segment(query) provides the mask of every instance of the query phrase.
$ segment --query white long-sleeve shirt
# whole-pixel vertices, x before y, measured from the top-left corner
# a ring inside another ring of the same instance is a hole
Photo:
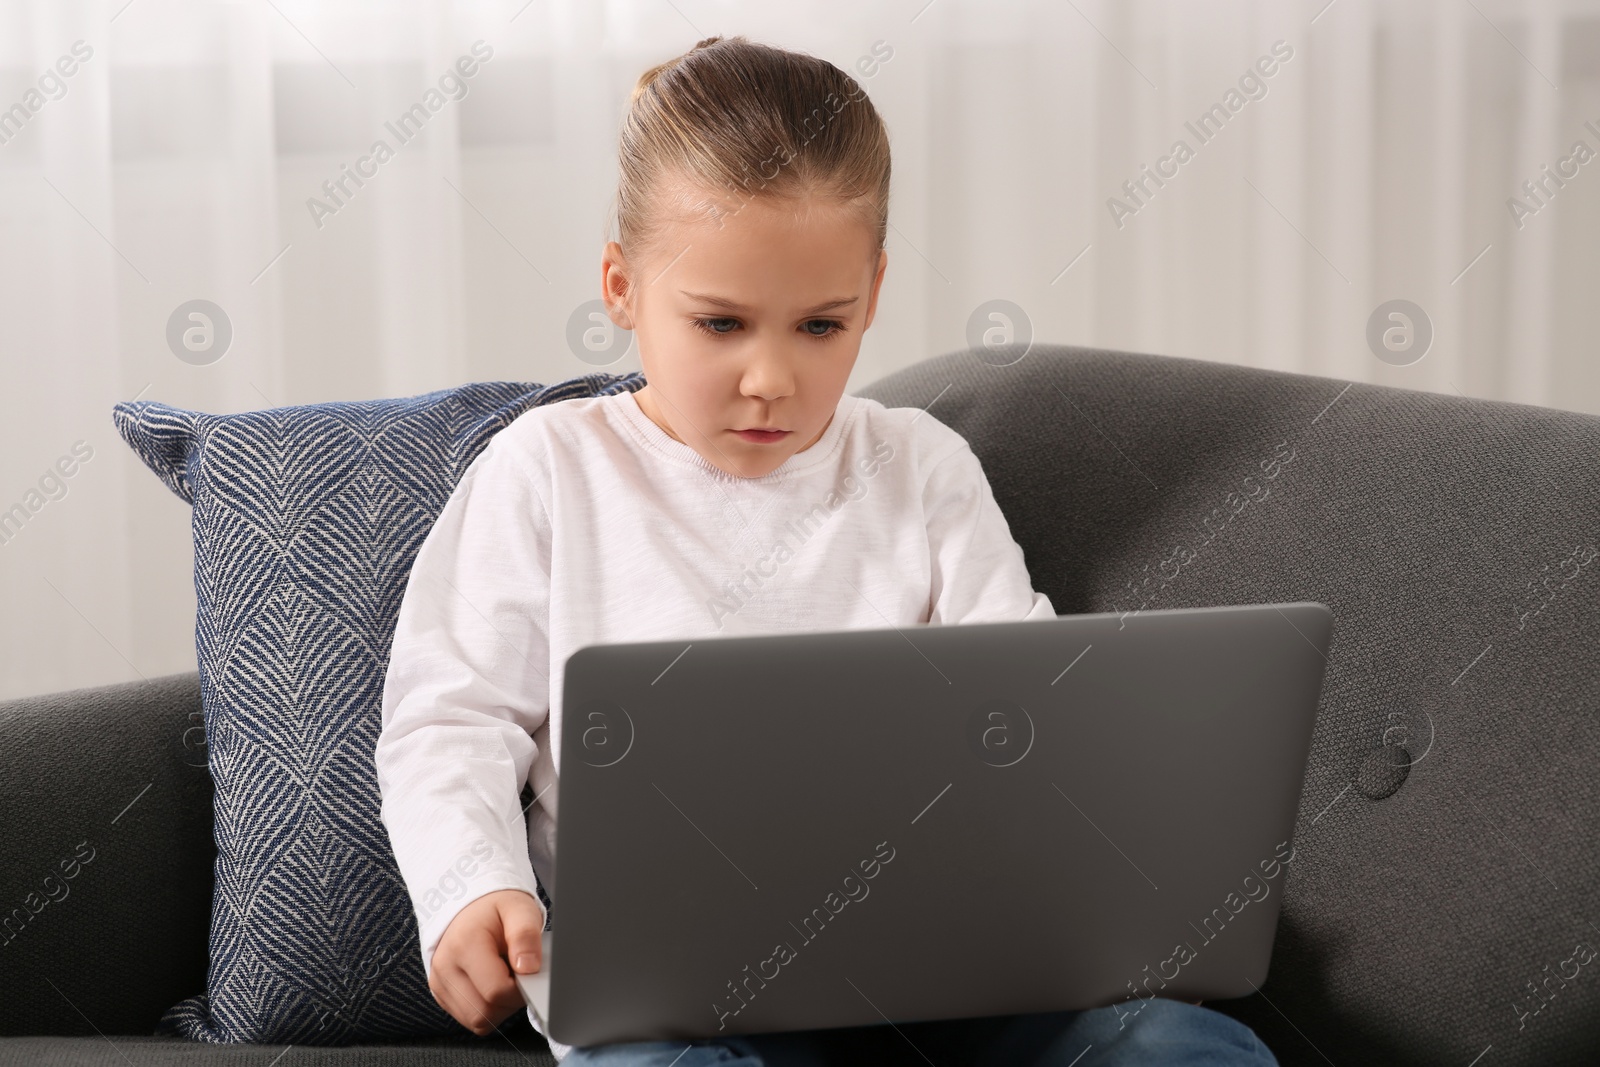
[[[462,907],[490,891],[512,888],[535,894],[535,871],[554,905],[557,889],[554,847],[565,662],[584,645],[726,635],[1054,618],[1053,606],[1032,582],[978,460],[962,437],[928,413],[844,394],[821,438],[764,477],[742,478],[723,471],[651,422],[630,392],[534,407],[508,425],[470,465],[419,550],[400,608],[383,694],[382,730],[374,751],[385,825],[417,915],[426,973],[443,932]],[[525,783],[536,794],[524,826],[519,795]]]

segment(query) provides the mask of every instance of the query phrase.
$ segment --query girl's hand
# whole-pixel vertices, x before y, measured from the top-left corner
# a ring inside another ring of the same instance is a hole
[[[542,965],[543,910],[536,898],[521,890],[509,889],[490,892],[472,901],[454,917],[442,935],[431,962],[429,988],[440,1005],[461,1024],[482,1037],[526,1004],[510,968],[515,963],[517,973],[536,973]]]

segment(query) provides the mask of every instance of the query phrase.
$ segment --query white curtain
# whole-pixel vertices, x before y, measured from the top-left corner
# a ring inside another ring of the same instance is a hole
[[[315,401],[405,395],[475,379],[557,380],[592,370],[566,348],[570,312],[599,293],[598,259],[614,184],[616,124],[638,73],[717,32],[820,54],[848,71],[862,55],[893,53],[864,84],[890,128],[895,163],[887,280],[850,387],[966,343],[969,315],[985,301],[1004,298],[1023,308],[1037,340],[1148,351],[1600,413],[1592,317],[1600,254],[1600,162],[1570,162],[1577,140],[1600,152],[1600,0],[1296,0],[893,0],[739,3],[705,0],[383,1],[0,0],[0,132],[0,513],[21,503],[27,523],[0,531],[0,698],[193,669],[188,510],[128,453],[109,421],[112,403],[137,396],[215,412]],[[324,192],[414,103],[481,40],[493,53],[416,136],[335,204]],[[1366,340],[1369,315],[1388,299],[1409,299],[1427,313],[1434,337],[1424,359],[1402,366],[1378,359]],[[175,308],[200,298],[223,308],[233,332],[224,357],[199,366],[173,355],[166,332]],[[1204,140],[1189,129],[1216,105],[1224,109]],[[1543,179],[1546,195],[1530,200],[1522,184]],[[634,354],[606,369],[638,369]]]

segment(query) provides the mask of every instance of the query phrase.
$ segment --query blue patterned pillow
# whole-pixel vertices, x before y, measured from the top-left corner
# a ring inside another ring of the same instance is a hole
[[[310,405],[214,416],[147,401],[119,403],[114,412],[118,432],[173,491],[193,505],[197,654],[214,801],[216,860],[207,991],[167,1010],[156,1033],[204,1041],[337,1045],[469,1032],[439,1007],[427,987],[414,912],[383,825],[373,753],[381,724],[381,692],[398,609],[417,550],[460,477],[494,434],[538,404],[639,390],[646,380],[634,374],[594,373],[552,385],[479,383],[403,399]]]

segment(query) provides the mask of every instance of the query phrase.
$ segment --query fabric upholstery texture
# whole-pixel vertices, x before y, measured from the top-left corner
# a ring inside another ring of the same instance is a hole
[[[0,977],[0,1034],[149,1034],[162,1013],[180,1000],[204,989],[214,858],[211,779],[207,772],[198,679],[192,674],[55,693],[0,704]]]
[[[979,456],[1035,582],[1062,614],[1315,599],[1332,608],[1335,627],[1270,973],[1260,995],[1208,1004],[1247,1022],[1288,1067],[1318,1064],[1444,1064],[1491,1066],[1600,1063],[1600,960],[1578,967],[1575,946],[1600,947],[1600,653],[1600,418],[1591,415],[1163,356],[1037,345],[1014,363],[1001,352],[951,354],[921,362],[858,391],[888,405],[922,407],[963,434]]]
[[[384,830],[373,753],[381,722],[381,692],[395,620],[414,555],[462,473],[497,431],[535,406],[641,388],[643,376],[594,373],[557,384],[479,383],[396,400],[316,404],[227,415],[202,414],[148,401],[120,403],[114,411],[118,431],[165,483],[193,506],[198,671],[214,800],[216,858],[206,990],[173,1005],[156,1032],[203,1041],[342,1045],[466,1031],[439,1006],[427,988],[412,906]]]
[[[415,1041],[402,1045],[373,1044],[343,1047],[310,1047],[274,1044],[219,1045],[172,1038],[129,1036],[81,1038],[41,1037],[0,1039],[0,1067],[167,1067],[174,1064],[196,1067],[554,1067],[556,1061],[530,1025],[526,1032],[465,1041]]]
[[[1590,553],[1600,532],[1600,417],[1155,355],[1038,345],[1013,364],[963,351],[929,360],[856,391],[890,405],[925,407],[972,442],[1038,587],[1062,614],[1310,599],[1330,605],[1336,624],[1271,970],[1260,995],[1209,1004],[1249,1023],[1287,1067],[1382,1064],[1403,1067],[1578,1067],[1595,1063],[1600,1034],[1600,959],[1563,978],[1577,942],[1600,947],[1600,777],[1592,770],[1600,745],[1600,585]],[[211,815],[203,789],[185,789],[182,736],[197,700],[192,676],[39,697],[0,706],[0,903],[9,907],[91,831],[106,843],[62,903],[50,902],[0,955],[0,1033],[77,1035],[0,1040],[0,1064],[179,1063],[196,1054],[264,1053],[181,1042],[128,1044],[126,1062],[97,1034],[149,1034],[171,989],[203,990],[205,921],[191,901],[210,890],[204,856]],[[485,1064],[507,1044],[494,1034],[481,1044],[384,1062]],[[369,1048],[296,1048],[283,1062],[368,1063]],[[155,784],[111,829],[109,818],[151,780]],[[149,970],[159,990],[136,989],[126,978]]]

